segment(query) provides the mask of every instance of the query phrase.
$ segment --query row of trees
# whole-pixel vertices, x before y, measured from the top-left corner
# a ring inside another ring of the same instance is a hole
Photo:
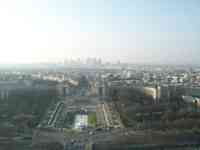
[[[52,102],[52,101],[56,100],[56,92],[53,90],[43,90],[35,88],[29,88],[31,89],[26,89],[13,91],[10,95],[8,100],[4,101],[3,102],[5,106],[1,111],[2,114],[6,115],[7,118],[16,125],[19,126],[21,130],[25,128],[34,128],[39,122],[45,113],[45,111]]]

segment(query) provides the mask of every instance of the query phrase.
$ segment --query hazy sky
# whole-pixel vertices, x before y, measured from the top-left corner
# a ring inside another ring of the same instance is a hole
[[[131,62],[168,63],[200,63],[200,0],[0,0],[0,63],[27,62],[33,62],[51,60],[56,60],[65,58],[74,58],[99,57],[108,61],[115,61],[119,59],[122,61]]]

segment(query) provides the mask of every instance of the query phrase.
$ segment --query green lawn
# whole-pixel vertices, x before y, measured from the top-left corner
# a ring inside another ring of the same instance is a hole
[[[94,127],[96,127],[97,121],[96,114],[94,111],[93,113],[89,113],[88,118],[88,122],[89,126]]]

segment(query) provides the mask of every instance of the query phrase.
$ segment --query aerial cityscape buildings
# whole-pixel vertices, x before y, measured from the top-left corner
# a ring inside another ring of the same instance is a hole
[[[1,129],[7,132],[1,134],[2,139],[13,138],[13,140],[8,142],[10,146],[22,148],[21,144],[30,149],[37,150],[52,147],[51,143],[55,143],[61,149],[84,149],[89,147],[91,149],[117,149],[117,147],[125,149],[129,147],[136,147],[140,145],[157,148],[169,148],[169,144],[174,149],[177,147],[183,149],[198,147],[200,123],[198,119],[200,114],[200,76],[199,67],[173,66],[134,65],[130,64],[110,64],[110,66],[103,66],[102,61],[99,67],[92,65],[91,61],[89,65],[85,64],[81,66],[66,65],[50,67],[47,65],[41,69],[40,67],[30,70],[23,68],[3,69],[1,70],[0,77],[1,125]],[[8,143],[1,140],[0,143],[3,147],[8,147]]]

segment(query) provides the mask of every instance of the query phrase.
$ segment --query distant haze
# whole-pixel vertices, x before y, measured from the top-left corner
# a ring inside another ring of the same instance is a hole
[[[200,1],[198,0],[0,0],[0,63],[24,63],[61,60],[65,58],[79,58],[96,57],[104,59],[106,61],[115,61],[120,60],[124,62],[141,63],[176,63],[180,64],[189,63],[200,64]]]

